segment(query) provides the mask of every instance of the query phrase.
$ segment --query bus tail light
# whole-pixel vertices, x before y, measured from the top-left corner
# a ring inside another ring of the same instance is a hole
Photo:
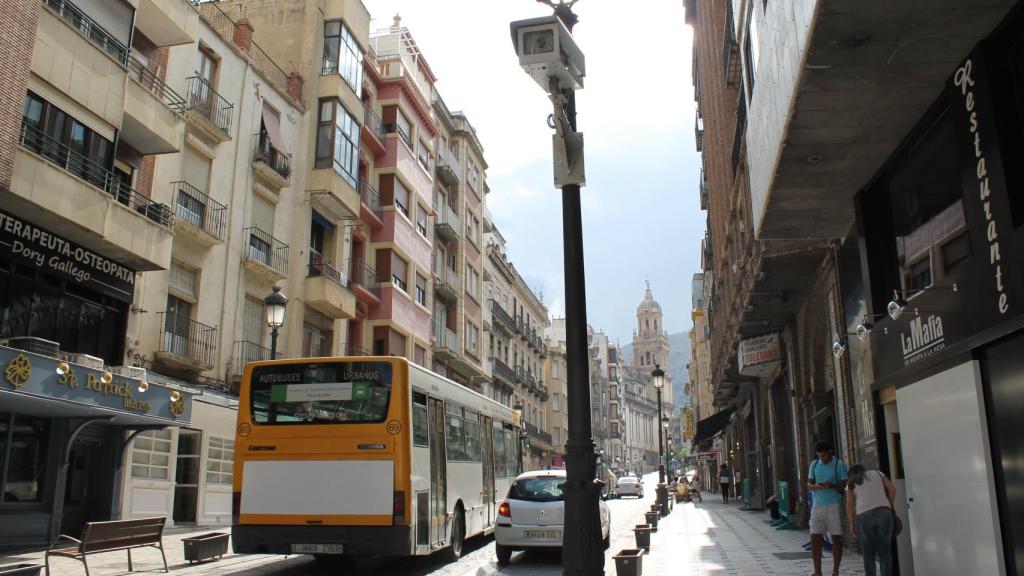
[[[509,503],[506,501],[500,504],[498,510],[498,515],[511,518],[511,512]]]
[[[241,493],[236,491],[232,493],[232,524],[240,524],[240,511]]]
[[[393,501],[393,525],[398,525],[405,524],[405,495],[404,491],[395,491]]]

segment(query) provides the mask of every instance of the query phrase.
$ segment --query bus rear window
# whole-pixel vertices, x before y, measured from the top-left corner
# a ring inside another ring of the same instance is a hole
[[[385,362],[331,362],[265,366],[254,367],[250,379],[250,407],[253,423],[279,425],[310,424],[379,423],[386,420],[392,383],[392,364]]]

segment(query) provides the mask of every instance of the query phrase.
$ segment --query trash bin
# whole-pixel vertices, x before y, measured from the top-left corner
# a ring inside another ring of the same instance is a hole
[[[227,553],[229,533],[210,533],[188,538],[182,539],[185,559],[192,563],[216,558],[218,559]]]
[[[655,511],[653,512],[645,512],[645,519],[648,525],[652,526],[652,531],[657,532],[658,521],[660,517],[660,512]]]
[[[623,549],[617,554],[613,556],[616,564],[616,572],[617,576],[640,576],[642,573],[642,558],[644,551],[641,549]]]

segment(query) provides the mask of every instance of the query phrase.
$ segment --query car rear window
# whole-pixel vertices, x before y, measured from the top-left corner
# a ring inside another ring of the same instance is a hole
[[[636,483],[637,481],[635,477],[622,477],[617,480],[618,484],[627,484]]]
[[[524,478],[514,482],[509,491],[509,498],[519,500],[541,502],[561,501],[564,497],[560,485],[565,481],[565,477],[551,476]]]

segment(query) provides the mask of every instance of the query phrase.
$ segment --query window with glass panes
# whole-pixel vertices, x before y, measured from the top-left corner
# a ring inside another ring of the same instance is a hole
[[[361,94],[362,78],[362,71],[364,54],[347,26],[342,21],[325,21],[324,26],[324,40],[322,74],[339,74],[356,94]]]
[[[316,147],[315,168],[322,169],[331,167],[353,187],[357,186],[358,174],[359,126],[354,117],[350,115],[340,102],[334,99],[320,100]]]
[[[477,356],[478,352],[479,338],[479,328],[471,322],[467,321],[465,325],[466,329],[465,340],[465,351],[473,356]]]
[[[415,296],[416,302],[423,306],[427,305],[426,297],[427,291],[427,279],[423,276],[417,273],[416,276],[416,285]]]
[[[466,292],[475,300],[479,302],[480,298],[480,277],[476,269],[467,263],[466,268]]]
[[[419,140],[417,150],[417,159],[422,168],[429,173],[430,171],[430,154],[429,145],[422,140]]]
[[[208,447],[206,467],[206,483],[211,484],[232,484],[234,453],[234,440],[209,436],[208,441]]]
[[[409,207],[409,192],[405,185],[397,178],[394,178],[393,191],[393,196],[394,206],[403,214],[408,218],[410,216]]]
[[[172,433],[170,429],[145,431],[136,437],[133,443],[131,462],[131,474],[133,478],[143,478],[169,480],[169,469]]]
[[[407,291],[407,281],[408,263],[396,253],[392,251],[391,256],[391,260],[392,282],[399,288],[404,291]]]
[[[400,109],[396,109],[396,128],[398,133],[407,146],[412,150],[412,130],[410,121]]]
[[[428,238],[428,227],[427,222],[429,209],[421,205],[417,205],[416,224],[416,228],[419,234],[425,238]]]
[[[0,502],[39,502],[43,499],[46,483],[47,460],[46,455],[51,421],[47,419],[0,412],[0,479],[4,480],[4,490],[0,492]]]

